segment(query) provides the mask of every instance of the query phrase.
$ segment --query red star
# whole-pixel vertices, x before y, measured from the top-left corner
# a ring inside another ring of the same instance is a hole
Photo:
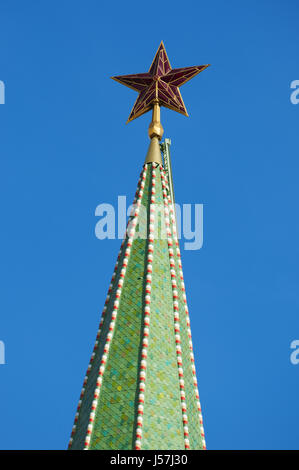
[[[209,66],[211,64],[173,69],[171,68],[164,45],[162,40],[148,73],[117,76],[111,78],[131,88],[139,93],[136,101],[131,112],[127,123],[147,112],[152,108],[154,101],[158,99],[160,106],[163,106],[188,116],[188,114],[180,93],[179,87]]]

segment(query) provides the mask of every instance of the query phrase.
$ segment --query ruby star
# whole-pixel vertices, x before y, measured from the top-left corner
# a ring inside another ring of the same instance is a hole
[[[153,103],[158,100],[160,106],[163,106],[188,116],[188,114],[180,93],[179,87],[188,81],[209,66],[211,64],[172,69],[162,40],[148,73],[126,75],[111,77],[114,80],[131,88],[139,93],[139,94],[130,114],[127,123],[147,112],[153,107]]]

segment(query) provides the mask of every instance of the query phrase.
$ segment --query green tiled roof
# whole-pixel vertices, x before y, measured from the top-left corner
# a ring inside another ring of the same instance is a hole
[[[168,196],[167,179],[162,166],[150,163],[144,166],[136,193],[137,211],[131,218],[133,232],[129,232],[123,241],[106,302],[95,347],[84,383],[69,446],[70,449],[189,449],[201,449],[205,448],[192,351],[188,326],[189,317],[185,297],[178,244],[175,234],[175,227],[171,220],[170,202]],[[145,226],[148,235],[159,226],[163,236],[140,238],[131,235],[134,231]],[[168,221],[168,210],[170,220],[168,237],[164,236]]]

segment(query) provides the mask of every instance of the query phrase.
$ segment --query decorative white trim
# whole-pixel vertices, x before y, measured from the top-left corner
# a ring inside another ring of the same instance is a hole
[[[182,267],[180,250],[176,230],[176,226],[173,205],[171,201],[170,195],[168,195],[168,199],[170,210],[173,234],[175,242],[175,248],[176,254],[178,261],[180,280],[181,289],[182,291],[185,309],[187,330],[189,341],[190,358],[193,377],[193,381],[198,412],[199,418],[201,437],[203,445],[203,449],[206,450],[206,444],[204,431],[203,424],[203,420],[201,407],[198,389],[195,366],[191,333],[190,324],[190,320],[189,313],[185,291],[185,287],[183,274]],[[163,170],[163,179],[168,185],[167,177]]]
[[[152,165],[151,194],[150,217],[147,252],[147,260],[145,292],[144,324],[140,367],[139,374],[139,390],[138,403],[137,416],[136,431],[135,450],[141,450],[142,438],[143,415],[144,409],[144,397],[146,376],[148,340],[150,329],[151,282],[152,276],[151,277],[154,249],[154,240],[155,218],[155,185],[156,171],[155,169],[157,165],[153,163]]]
[[[174,327],[175,335],[176,351],[178,370],[180,390],[180,397],[181,403],[185,450],[190,449],[188,420],[185,397],[185,391],[184,376],[182,364],[181,344],[180,329],[180,322],[178,298],[176,275],[173,248],[173,242],[170,222],[169,217],[169,211],[165,177],[163,172],[163,168],[161,166],[161,174],[162,190],[164,205],[165,222],[169,256],[170,270],[172,285],[173,304],[174,314]]]

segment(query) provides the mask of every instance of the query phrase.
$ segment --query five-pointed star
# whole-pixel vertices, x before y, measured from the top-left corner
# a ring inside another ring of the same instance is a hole
[[[164,45],[162,40],[148,73],[134,74],[110,77],[114,80],[131,88],[139,93],[139,94],[130,114],[127,123],[147,112],[153,107],[153,104],[157,99],[161,107],[163,106],[188,116],[188,114],[180,93],[179,87],[209,66],[211,64],[173,69],[171,68]]]

